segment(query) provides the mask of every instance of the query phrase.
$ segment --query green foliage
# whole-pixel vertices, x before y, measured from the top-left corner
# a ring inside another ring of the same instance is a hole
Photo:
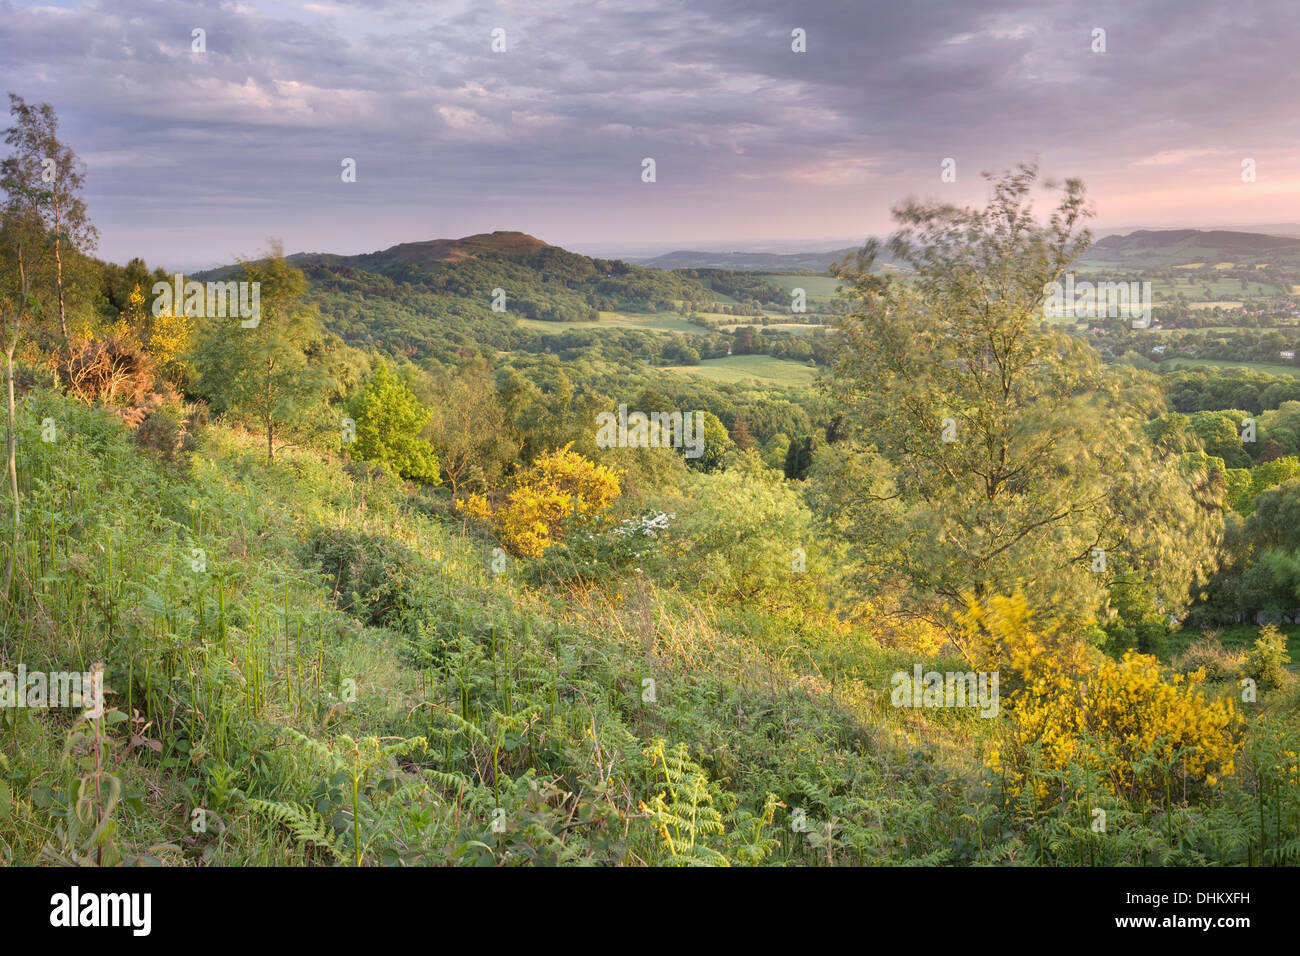
[[[355,421],[355,443],[350,448],[360,459],[377,463],[401,476],[431,484],[439,483],[439,462],[432,445],[419,435],[430,419],[433,413],[421,404],[408,386],[398,380],[385,363],[381,361],[362,389],[349,403],[349,410]]]
[[[1159,656],[1163,654],[1170,627],[1168,615],[1161,613],[1155,589],[1137,574],[1129,573],[1123,567],[1114,569],[1115,578],[1108,592],[1109,606],[1115,615],[1102,621],[1102,629],[1106,636],[1106,649],[1117,657],[1127,650],[1134,649],[1142,653]]]
[[[343,529],[317,528],[303,547],[305,562],[318,568],[326,580],[334,605],[374,626],[398,627],[411,608],[407,596],[417,572],[414,554],[401,542],[385,536]]]
[[[1277,409],[1283,402],[1300,400],[1300,379],[1290,375],[1273,375],[1244,369],[1178,369],[1167,374],[1164,378],[1172,406],[1176,411],[1184,413],[1244,408],[1256,414],[1262,410]]]
[[[703,451],[699,457],[687,459],[690,467],[706,472],[716,471],[726,466],[735,452],[735,446],[724,424],[710,412],[704,412]]]
[[[250,809],[265,814],[288,830],[299,847],[307,851],[318,850],[337,863],[346,858],[342,839],[323,818],[309,807],[301,804],[272,802],[250,798],[247,803]]]
[[[888,282],[871,273],[872,247],[842,277],[853,285],[852,308],[841,321],[841,348],[829,387],[832,401],[843,413],[850,440],[829,445],[816,459],[814,482],[826,533],[846,539],[853,548],[859,593],[943,626],[949,607],[965,607],[973,596],[1024,590],[1035,606],[1072,617],[1079,628],[1099,611],[1112,575],[1092,571],[1096,548],[1145,579],[1170,611],[1186,604],[1188,589],[1209,572],[1219,531],[1219,512],[1198,502],[1197,491],[1206,478],[1148,440],[1142,426],[1163,404],[1154,376],[1121,367],[1105,368],[1084,341],[1042,323],[1044,288],[1060,279],[1090,238],[1076,229],[1085,207],[1081,184],[1068,181],[1047,227],[1034,220],[1028,199],[1038,172],[1023,166],[993,183],[993,199],[985,210],[906,204],[895,211],[904,228],[892,251],[916,271],[911,282]]]
[[[1244,449],[1240,430],[1242,421],[1250,416],[1248,412],[1236,410],[1217,412],[1197,412],[1189,417],[1190,430],[1201,439],[1206,454],[1223,459],[1230,468],[1249,467],[1250,457]]]
[[[1260,629],[1260,634],[1248,655],[1244,669],[1246,674],[1265,686],[1276,687],[1286,684],[1289,680],[1287,665],[1290,661],[1285,635],[1281,633],[1275,625],[1267,624]]]
[[[746,865],[759,865],[780,845],[778,840],[763,833],[772,826],[776,810],[781,805],[775,794],[767,793],[759,814],[737,809],[735,799],[717,793],[710,782],[706,771],[690,759],[688,747],[682,742],[670,751],[663,739],[655,739],[643,752],[650,764],[649,769],[657,778],[654,795],[648,804],[642,802],[640,810],[647,815],[663,841],[663,864],[675,866],[728,866],[734,860]]]
[[[487,367],[480,363],[471,363],[439,382],[432,396],[430,422],[422,434],[429,439],[438,457],[443,476],[455,496],[465,492],[481,492],[495,486],[520,449],[506,427],[505,412],[498,398],[494,383]]]
[[[288,264],[277,246],[263,261],[243,263],[243,281],[260,283],[260,316],[255,327],[245,327],[241,319],[210,316],[198,321],[191,361],[196,370],[198,391],[211,402],[213,409],[256,424],[265,433],[267,460],[273,460],[276,434],[308,426],[307,415],[317,410],[330,384],[327,369],[309,359],[308,351],[321,339],[316,311],[301,302],[307,285],[301,271]]]
[[[1296,524],[1300,519],[1300,478],[1292,478],[1263,491],[1255,498],[1252,511],[1245,519],[1226,522],[1222,566],[1209,582],[1205,605],[1197,609],[1198,617],[1223,624],[1238,615],[1254,617],[1259,612],[1271,615],[1290,614],[1300,601],[1300,538]]]
[[[682,487],[682,498],[673,508],[680,516],[671,538],[674,556],[669,572],[686,587],[695,588],[728,602],[786,603],[801,595],[807,599],[827,571],[812,525],[812,514],[795,489],[781,479],[781,473],[765,468],[753,453],[742,457],[735,466],[714,474],[697,474]]]
[[[804,479],[813,461],[814,452],[817,446],[816,436],[809,435],[790,442],[784,462],[783,470],[786,477],[792,479]]]
[[[1250,469],[1229,469],[1227,473],[1228,487],[1226,504],[1239,514],[1248,515],[1253,513],[1256,500],[1263,491],[1300,476],[1300,459],[1294,456],[1287,456],[1264,462]]]

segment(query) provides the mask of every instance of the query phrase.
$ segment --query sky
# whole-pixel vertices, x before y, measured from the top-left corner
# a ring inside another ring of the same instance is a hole
[[[891,230],[890,208],[908,197],[980,205],[988,195],[981,173],[1036,158],[1046,176],[1083,178],[1096,209],[1095,227],[1185,227],[1300,222],[1300,111],[1297,107],[1300,13],[1293,0],[893,0],[700,0],[597,0],[354,0],[350,2],[168,2],[164,0],[29,3],[0,0],[0,88],[56,107],[64,139],[86,163],[88,210],[101,235],[97,255],[120,263],[136,255],[169,268],[202,268],[260,252],[277,236],[288,250],[360,254],[403,242],[515,229],[587,254],[636,255],[685,248],[834,248]],[[356,160],[356,182],[343,182],[343,160]],[[942,181],[945,159],[954,160],[955,181]],[[642,181],[646,158],[655,161],[654,182]],[[504,52],[493,51],[493,31],[504,31]],[[1245,160],[1253,160],[1254,182],[1242,181]]]

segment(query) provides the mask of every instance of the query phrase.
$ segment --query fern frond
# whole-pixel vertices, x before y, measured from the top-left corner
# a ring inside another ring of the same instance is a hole
[[[345,857],[342,839],[322,817],[309,807],[300,804],[284,802],[273,802],[252,798],[246,801],[250,809],[261,812],[289,830],[300,847],[321,849],[337,861],[342,861]]]

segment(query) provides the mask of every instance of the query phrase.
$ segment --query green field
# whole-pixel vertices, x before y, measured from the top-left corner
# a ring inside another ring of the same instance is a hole
[[[1177,281],[1159,276],[1150,278],[1152,299],[1155,305],[1168,304],[1177,293],[1185,298],[1207,301],[1203,291],[1210,289],[1212,299],[1232,302],[1245,298],[1274,296],[1286,291],[1280,285],[1258,280],[1248,280],[1246,288],[1242,288],[1241,279],[1201,272],[1191,275],[1193,281],[1189,282],[1180,276]],[[1142,271],[1131,264],[1117,263],[1112,267],[1100,266],[1096,263],[1089,263],[1088,267],[1079,269],[1077,281],[1120,281],[1126,276],[1140,275]],[[1204,262],[1174,267],[1190,269],[1202,267]],[[1217,264],[1212,267],[1220,271],[1228,266]]]
[[[829,301],[835,298],[837,288],[841,285],[841,281],[829,276],[781,274],[761,274],[757,277],[779,286],[789,294],[796,288],[803,288],[809,300]]]
[[[1225,360],[1174,358],[1161,363],[1162,368],[1167,366],[1177,368],[1217,367],[1225,370],[1242,368],[1274,374],[1287,374],[1300,376],[1300,368],[1286,365],[1248,362],[1237,362]]]
[[[1231,278],[1212,278],[1202,281],[1202,276],[1198,275],[1194,282],[1175,282],[1162,278],[1152,279],[1152,296],[1157,304],[1171,300],[1177,292],[1187,299],[1205,300],[1204,291],[1207,286],[1215,299],[1230,300],[1238,300],[1245,298],[1276,295],[1281,291],[1278,286],[1259,281],[1248,281],[1246,289],[1242,288],[1240,279]]]
[[[814,380],[817,370],[804,364],[775,358],[765,355],[734,355],[729,357],[702,361],[699,365],[666,367],[664,371],[676,371],[698,376],[713,381],[727,383],[736,383],[749,379],[785,386],[807,386]]]
[[[718,303],[733,305],[738,303],[738,300],[733,297],[714,288],[712,279],[706,276],[698,279],[701,285],[713,292],[715,299]]]
[[[521,327],[543,332],[556,333],[571,329],[634,329],[663,332],[682,332],[705,335],[708,331],[686,321],[675,313],[632,313],[600,312],[600,322],[555,322],[520,318],[516,320]]]
[[[708,319],[721,322],[729,326],[734,327],[738,325],[751,324],[758,319],[756,317],[738,316],[720,312],[712,312],[702,311],[697,313],[701,316]]]
[[[1228,333],[1240,331],[1239,327],[1233,326],[1223,325],[1221,326],[1211,326],[1198,328],[1194,331],[1205,333]],[[1168,328],[1154,329],[1145,330],[1146,334],[1157,336],[1163,336],[1175,334],[1185,334],[1188,330],[1177,328]]]
[[[765,325],[755,325],[754,327],[764,330],[786,331],[798,334],[804,334],[814,329],[830,329],[830,326],[823,324],[788,322],[778,322]],[[728,324],[719,328],[730,333],[739,328],[754,324],[742,321],[733,321]],[[734,319],[735,317],[723,316],[723,318]]]

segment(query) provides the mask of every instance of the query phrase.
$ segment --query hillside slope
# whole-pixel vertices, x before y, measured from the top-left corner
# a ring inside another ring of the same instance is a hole
[[[1099,261],[1119,261],[1133,268],[1154,268],[1198,262],[1212,263],[1221,262],[1276,262],[1291,265],[1300,264],[1300,238],[1221,230],[1182,229],[1178,230],[1140,230],[1124,235],[1110,235],[1097,241],[1080,259],[1083,265]]]
[[[106,809],[116,828],[93,835],[80,825],[49,829],[50,810],[73,801],[88,724],[59,711],[6,710],[0,855],[5,863],[155,861],[189,865],[396,864],[958,862],[978,855],[951,803],[979,799],[968,751],[982,728],[962,715],[941,715],[945,767],[907,741],[930,726],[924,718],[881,706],[880,685],[904,660],[830,622],[817,626],[694,601],[652,584],[579,589],[540,587],[523,565],[493,574],[489,544],[430,512],[429,499],[369,470],[301,451],[266,466],[258,441],[218,426],[208,428],[201,451],[178,468],[158,463],[111,414],[41,390],[22,402],[25,487],[39,480],[49,495],[33,499],[23,544],[41,557],[9,644],[31,668],[88,669],[103,661],[110,717],[99,727],[124,799]],[[35,437],[45,417],[59,420],[66,439],[44,444]],[[903,805],[914,808],[883,832],[879,821]],[[792,807],[809,828],[790,828]]]

